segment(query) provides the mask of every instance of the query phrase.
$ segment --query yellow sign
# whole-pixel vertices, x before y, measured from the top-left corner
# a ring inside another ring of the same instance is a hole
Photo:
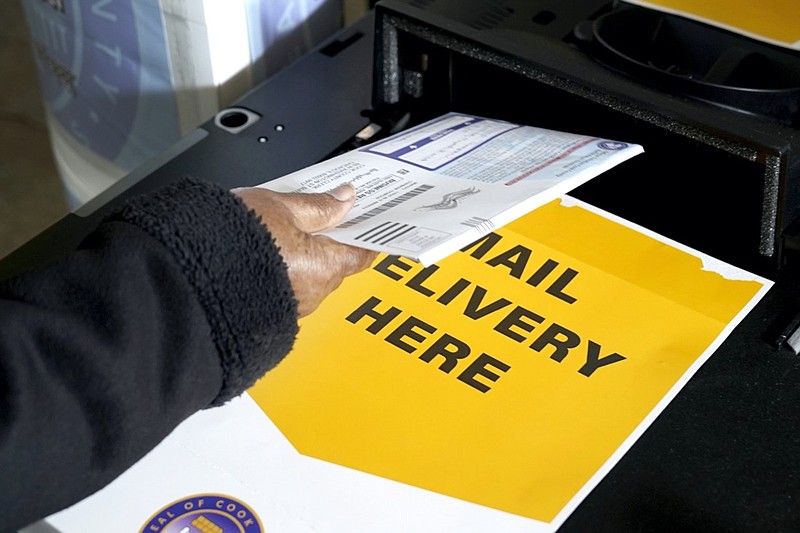
[[[568,207],[557,201],[545,206],[427,269],[409,260],[392,256],[379,257],[373,268],[347,280],[315,313],[303,320],[295,351],[248,392],[300,453],[457,498],[549,523],[609,460],[611,456],[682,379],[765,286],[764,280],[735,281],[704,268],[699,257],[579,206]]]
[[[763,0],[756,2],[749,0],[704,0],[700,2],[696,0],[628,0],[629,2],[671,13],[688,17],[773,44],[793,48],[800,48],[800,3],[796,0]]]

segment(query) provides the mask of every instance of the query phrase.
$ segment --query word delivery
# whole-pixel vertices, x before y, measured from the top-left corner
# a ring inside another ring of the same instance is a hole
[[[490,324],[494,332],[519,344],[526,344],[529,349],[546,355],[553,361],[560,363],[568,357],[583,359],[577,372],[589,379],[599,370],[625,360],[625,356],[613,351],[604,353],[602,345],[505,297],[490,296],[490,290],[480,284],[460,276],[448,280],[437,264],[422,268],[419,264],[399,256],[386,256],[373,266],[374,271],[441,305],[456,309],[460,315],[467,318],[466,327],[477,321]],[[456,379],[482,393],[488,392],[497,381],[511,369],[510,363],[492,349],[475,350],[457,335],[443,330],[427,321],[374,295],[370,296],[344,318],[350,323],[361,325],[369,334],[381,336],[389,344],[409,354],[415,353],[420,361],[435,364],[442,373],[454,375]],[[541,289],[544,294],[570,306],[579,301],[569,287],[579,274],[576,269],[562,267],[559,262],[549,258],[542,262],[533,262],[534,253],[530,248],[517,244],[503,247],[501,234],[491,233],[460,251],[496,269],[501,269],[527,286]]]

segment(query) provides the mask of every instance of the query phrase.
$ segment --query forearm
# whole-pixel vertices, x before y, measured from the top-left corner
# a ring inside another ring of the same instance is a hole
[[[56,511],[101,488],[144,455],[185,418],[198,410],[227,400],[243,391],[289,351],[296,331],[296,311],[285,269],[270,237],[254,217],[226,193],[198,184],[187,184],[158,197],[142,198],[103,224],[74,255],[47,269],[0,285],[0,392],[3,409],[0,415],[0,467],[4,488],[0,489],[0,524],[17,527]]]

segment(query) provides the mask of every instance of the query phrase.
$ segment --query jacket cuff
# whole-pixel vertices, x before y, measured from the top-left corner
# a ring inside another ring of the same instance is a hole
[[[205,312],[219,356],[222,373],[222,388],[210,406],[222,404],[246,390],[266,372],[275,366],[291,349],[298,330],[297,304],[288,276],[287,268],[271,235],[254,212],[248,209],[239,197],[216,185],[189,178],[185,178],[153,193],[133,198],[120,210],[110,215],[107,220],[128,222],[137,226],[161,242],[170,251],[192,285]]]

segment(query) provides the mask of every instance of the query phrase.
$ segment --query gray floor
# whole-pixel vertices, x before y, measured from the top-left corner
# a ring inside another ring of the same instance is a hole
[[[0,121],[0,258],[66,214],[67,210],[60,179],[54,165],[44,118],[44,112],[26,24],[23,15],[20,0],[0,1],[0,19],[2,26],[0,33]]]
[[[68,209],[58,173],[54,164],[44,116],[44,110],[26,22],[22,10],[22,0],[1,0],[0,5],[0,107],[0,258],[24,243],[66,214]],[[344,0],[345,22],[349,22],[362,15],[368,4],[367,0]]]

